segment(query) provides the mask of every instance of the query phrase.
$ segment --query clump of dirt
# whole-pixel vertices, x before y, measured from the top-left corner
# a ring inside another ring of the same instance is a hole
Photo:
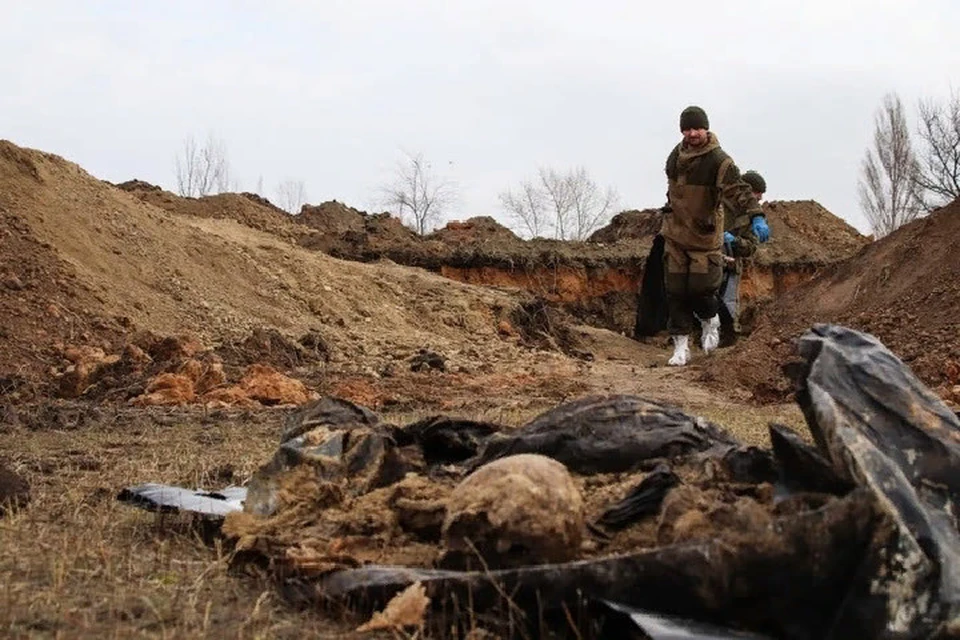
[[[356,232],[361,232],[365,230],[365,220],[367,214],[337,201],[333,200],[316,205],[304,205],[295,221],[334,237],[349,231]]]
[[[949,399],[953,387],[960,382],[960,334],[956,330],[960,309],[960,261],[956,260],[953,238],[960,234],[960,200],[955,202],[903,227],[860,251],[856,256],[823,270],[820,276],[785,294],[767,307],[758,318],[754,332],[728,355],[709,362],[704,369],[704,380],[718,386],[737,383],[751,390],[758,401],[777,401],[788,397],[792,391],[780,368],[794,356],[793,340],[816,322],[835,322],[873,334],[902,359],[923,381]]]
[[[226,365],[236,367],[243,367],[253,363],[269,364],[284,370],[288,370],[307,365],[328,361],[330,357],[330,349],[320,331],[314,330],[304,334],[297,342],[271,327],[257,327],[243,340],[229,342],[218,347],[216,351]]]
[[[21,508],[30,502],[31,496],[29,483],[21,476],[13,471],[7,468],[0,461],[0,518],[8,511]]]
[[[241,344],[255,345],[245,353],[246,359],[238,351],[231,351],[231,366],[226,371],[222,359],[215,350],[206,348],[191,336],[160,336],[151,332],[139,332],[120,352],[108,355],[102,349],[83,346],[66,346],[61,354],[67,364],[56,376],[60,396],[68,399],[125,400],[136,406],[177,405],[201,404],[207,406],[226,406],[237,405],[247,407],[302,404],[316,397],[316,393],[308,390],[302,381],[291,378],[260,360],[271,360],[270,342],[264,343],[265,337],[287,347],[292,345],[275,332],[257,331]]]
[[[655,235],[659,233],[662,221],[662,212],[658,209],[646,209],[623,211],[612,218],[609,224],[593,232],[588,238],[589,242],[613,244],[622,240],[630,241],[643,240],[647,241],[647,248]]]

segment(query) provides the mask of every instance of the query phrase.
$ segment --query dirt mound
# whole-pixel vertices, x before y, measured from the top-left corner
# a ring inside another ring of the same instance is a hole
[[[62,371],[72,363],[62,357],[66,346],[98,348],[103,358],[121,355],[136,331],[148,330],[162,336],[192,335],[201,344],[220,350],[228,374],[234,352],[255,353],[276,366],[323,364],[321,375],[336,374],[371,379],[424,348],[446,357],[452,375],[493,362],[534,356],[521,344],[500,332],[500,323],[532,296],[460,284],[433,274],[388,263],[372,265],[333,259],[235,221],[227,210],[218,215],[217,202],[263,210],[254,200],[236,195],[190,200],[140,186],[137,196],[89,176],[80,167],[61,158],[4,142],[0,146],[0,211],[4,240],[0,247],[0,309],[4,339],[0,341],[0,388],[6,394],[38,380],[54,381],[50,369]],[[390,216],[372,215],[364,220],[370,242],[389,237],[420,240]],[[254,330],[265,327],[279,333],[249,339]],[[184,215],[184,208],[198,207],[198,215]],[[290,220],[290,216],[276,211],[277,220]],[[149,204],[152,197],[166,208]]]
[[[432,233],[428,237],[451,245],[470,244],[503,243],[511,243],[521,240],[517,235],[490,216],[480,216],[461,221],[451,221],[444,227]]]
[[[960,383],[960,334],[957,329],[960,312],[960,264],[955,255],[954,240],[960,233],[960,200],[869,245],[854,257],[825,269],[821,276],[785,294],[762,313],[752,335],[728,355],[707,365],[705,375],[708,380],[728,385],[732,380],[752,389],[755,397],[763,401],[785,398],[790,392],[787,382],[779,367],[790,360],[793,350],[792,339],[817,322],[836,322],[873,334],[910,366],[921,379],[949,399],[957,392],[953,388]]]
[[[304,205],[296,219],[300,223],[329,235],[338,235],[349,231],[362,232],[365,228],[364,220],[367,214],[334,200],[315,205]]]
[[[229,219],[262,231],[266,231],[288,240],[295,242],[308,233],[304,227],[293,220],[290,215],[261,196],[251,193],[226,193],[196,198],[182,197],[146,182],[136,179],[115,185],[120,189],[129,193],[144,202],[173,213],[204,218]]]
[[[623,211],[612,218],[609,224],[596,231],[588,238],[588,242],[595,242],[611,244],[623,240],[636,240],[640,239],[650,241],[660,230],[662,215],[659,209],[646,209]]]
[[[32,394],[57,356],[56,343],[80,339],[89,344],[109,348],[110,341],[123,333],[129,322],[122,309],[117,309],[118,318],[106,313],[96,292],[80,280],[70,265],[59,258],[51,245],[34,235],[25,212],[33,207],[32,192],[39,189],[53,190],[40,166],[55,156],[25,151],[5,141],[0,141],[0,276],[0,374],[5,382],[0,387],[0,397],[16,393]],[[58,224],[47,216],[56,216],[55,210],[35,211],[39,220]]]
[[[771,230],[771,241],[760,246],[754,260],[758,265],[773,266],[821,265],[839,261],[855,254],[870,241],[850,225],[813,200],[797,201],[772,201],[763,204]],[[591,242],[614,243],[622,241],[644,240],[648,242],[659,232],[662,215],[658,209],[624,211],[613,218],[609,224],[593,233],[589,238]]]
[[[759,264],[786,266],[804,264],[826,264],[842,260],[854,255],[871,241],[843,220],[812,200],[796,201],[774,201],[763,204],[771,229],[771,241],[762,245],[755,259]]]

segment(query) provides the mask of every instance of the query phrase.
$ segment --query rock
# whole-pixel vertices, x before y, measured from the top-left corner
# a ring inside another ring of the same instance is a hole
[[[265,405],[289,404],[300,405],[310,401],[316,397],[310,393],[302,382],[289,377],[266,365],[254,364],[247,368],[244,376],[239,385],[248,397]]]
[[[2,516],[8,511],[21,508],[30,502],[31,497],[29,484],[24,478],[4,466],[0,465],[0,516]]]
[[[446,567],[483,566],[476,560],[476,552],[481,555],[486,566],[491,569],[570,561],[576,556],[583,538],[584,526],[584,502],[579,490],[564,465],[545,456],[534,454],[521,454],[501,458],[479,468],[462,481],[450,495],[442,531],[445,550],[440,564]]]
[[[19,291],[24,289],[25,285],[22,280],[15,275],[10,274],[4,278],[3,283],[6,287],[12,290]]]
[[[136,406],[169,405],[185,405],[193,402],[196,397],[193,381],[187,375],[168,373],[163,373],[150,380],[143,394],[133,399],[130,403]]]

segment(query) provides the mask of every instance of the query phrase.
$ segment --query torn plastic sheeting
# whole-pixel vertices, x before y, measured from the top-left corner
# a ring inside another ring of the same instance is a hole
[[[425,570],[406,567],[370,566],[331,573],[315,583],[289,583],[288,590],[299,591],[298,600],[319,598],[348,603],[365,610],[383,606],[391,597],[414,582],[420,581],[437,607],[435,620],[451,620],[469,602],[470,610],[480,616],[495,610],[527,612],[527,624],[536,625],[538,616],[562,616],[562,609],[575,610],[586,600],[604,599],[673,616],[795,639],[822,639],[829,628],[835,606],[844,596],[872,534],[875,519],[869,494],[857,491],[818,510],[778,520],[769,536],[759,540],[733,532],[720,532],[717,538],[706,542],[670,546],[628,555],[491,572],[468,572]],[[503,595],[509,593],[510,603],[504,602]]]
[[[120,501],[135,505],[150,511],[167,512],[184,512],[215,517],[224,517],[229,513],[242,510],[247,494],[247,488],[233,486],[214,492],[191,490],[173,486],[151,483],[124,488],[116,498]]]
[[[305,405],[285,419],[284,426],[280,439],[281,443],[288,442],[319,426],[348,428],[352,426],[361,426],[372,427],[379,424],[379,417],[367,408],[343,399],[329,396],[325,396]]]
[[[624,528],[646,516],[654,514],[658,512],[665,496],[680,480],[667,465],[663,464],[648,475],[638,484],[629,490],[624,498],[604,511],[598,519],[597,524],[607,528],[616,530]]]
[[[769,636],[726,629],[716,626],[659,614],[609,601],[602,600],[598,603],[615,614],[619,624],[607,620],[599,633],[604,637],[622,637],[630,632],[626,625],[635,625],[638,630],[644,632],[644,637],[653,640],[771,640]]]
[[[770,424],[768,429],[774,455],[779,471],[779,481],[789,490],[796,491],[821,492],[836,495],[842,495],[852,489],[854,484],[841,478],[830,464],[816,448],[801,439],[797,433],[788,427],[778,424]]]
[[[495,423],[440,416],[431,416],[395,430],[394,436],[399,446],[418,445],[422,451],[425,463],[431,465],[460,463],[477,455],[483,445],[490,436],[503,430],[503,426]]]
[[[834,325],[816,325],[798,343],[806,365],[793,371],[799,385],[797,398],[817,443],[841,475],[870,490],[892,526],[877,531],[873,552],[866,558],[861,577],[842,606],[831,637],[844,638],[854,629],[862,637],[929,637],[960,625],[960,536],[956,527],[960,493],[960,420],[912,374],[908,368],[872,336]]]
[[[582,474],[609,473],[634,470],[645,461],[655,458],[673,458],[707,450],[717,445],[739,445],[723,429],[700,418],[692,417],[677,409],[636,396],[616,395],[603,397],[592,396],[560,405],[541,414],[525,425],[507,435],[490,437],[481,453],[469,466],[475,468],[500,457],[524,453],[536,453],[550,457],[564,464],[573,472]]]

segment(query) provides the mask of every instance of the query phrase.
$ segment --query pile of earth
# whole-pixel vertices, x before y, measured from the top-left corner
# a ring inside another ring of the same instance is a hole
[[[220,353],[225,366],[233,365],[234,348],[264,326],[276,331],[288,341],[319,354],[306,383],[331,385],[335,379],[356,384],[356,395],[341,389],[342,395],[368,401],[363,386],[389,376],[402,403],[412,396],[404,386],[411,376],[431,375],[411,368],[424,353],[438,354],[446,367],[439,375],[464,377],[463,386],[470,373],[495,376],[500,362],[515,373],[496,384],[518,384],[517,376],[541,366],[565,371],[560,353],[556,362],[529,347],[550,345],[549,331],[558,331],[556,317],[547,326],[530,315],[539,305],[531,294],[465,285],[434,274],[385,262],[372,265],[340,260],[304,248],[278,234],[270,215],[288,228],[314,230],[253,198],[231,194],[192,200],[159,191],[140,183],[126,185],[133,193],[90,176],[81,167],[58,156],[0,141],[0,215],[3,219],[0,252],[0,391],[3,399],[59,392],[66,368],[78,364],[65,357],[66,348],[86,350],[109,359],[123,355],[141,331],[163,336],[189,335]],[[285,360],[278,368],[301,378],[305,377]],[[237,367],[258,363],[238,358]],[[230,380],[243,379],[240,368]],[[150,197],[168,206],[150,204]],[[136,387],[136,380],[118,386]]]
[[[636,315],[636,293],[652,238],[659,231],[661,214],[657,209],[623,211],[584,242],[541,239],[523,240],[488,215],[453,222],[427,236],[420,236],[389,213],[366,213],[334,200],[315,205],[305,205],[298,216],[289,216],[256,196],[227,194],[197,199],[181,198],[136,180],[123,185],[146,201],[185,215],[231,218],[305,247],[347,260],[365,262],[387,260],[406,266],[420,267],[460,282],[528,291],[576,316],[580,321],[631,335]],[[869,240],[814,201],[769,202],[765,205],[774,236],[748,264],[740,294],[744,303],[743,323],[748,330],[757,305],[816,275],[818,267],[855,254]]]
[[[960,403],[960,334],[957,329],[960,316],[960,264],[955,255],[954,239],[960,235],[960,204],[960,199],[920,219],[869,245],[855,256],[825,269],[819,277],[785,294],[763,311],[752,334],[728,355],[705,364],[705,379],[725,386],[735,382],[751,390],[759,401],[776,401],[788,397],[791,392],[781,373],[781,367],[792,359],[794,339],[815,322],[836,322],[874,334],[909,365],[922,380],[952,402]]]
[[[250,193],[223,193],[196,198],[179,196],[149,183],[135,179],[114,186],[133,195],[142,201],[170,212],[184,215],[218,219],[231,219],[256,229],[268,232],[294,242],[307,235],[308,231],[294,222],[289,214],[258,194]]]
[[[613,244],[622,241],[634,242],[639,241],[646,242],[648,247],[654,237],[660,230],[663,215],[659,209],[645,209],[643,210],[628,210],[615,215],[607,225],[595,231],[589,236],[588,241],[599,243]]]
[[[364,262],[390,261],[402,265],[422,268],[460,282],[525,291],[561,307],[584,322],[623,332],[632,331],[636,290],[649,241],[609,244],[542,239],[524,240],[487,215],[453,222],[427,236],[420,236],[389,213],[366,213],[334,200],[315,205],[304,205],[299,215],[291,216],[246,194],[239,196],[227,194],[196,199],[183,198],[133,180],[128,188],[142,199],[187,216],[226,217],[261,230],[272,231],[274,220],[279,238],[345,260]]]
[[[771,230],[771,240],[761,246],[753,260],[757,265],[785,268],[806,265],[823,265],[845,259],[855,254],[869,243],[869,239],[843,220],[812,200],[794,201],[772,201],[762,204]],[[624,211],[613,218],[609,224],[593,233],[589,238],[591,242],[614,243],[642,240],[649,243],[659,231],[662,217],[659,209]]]

